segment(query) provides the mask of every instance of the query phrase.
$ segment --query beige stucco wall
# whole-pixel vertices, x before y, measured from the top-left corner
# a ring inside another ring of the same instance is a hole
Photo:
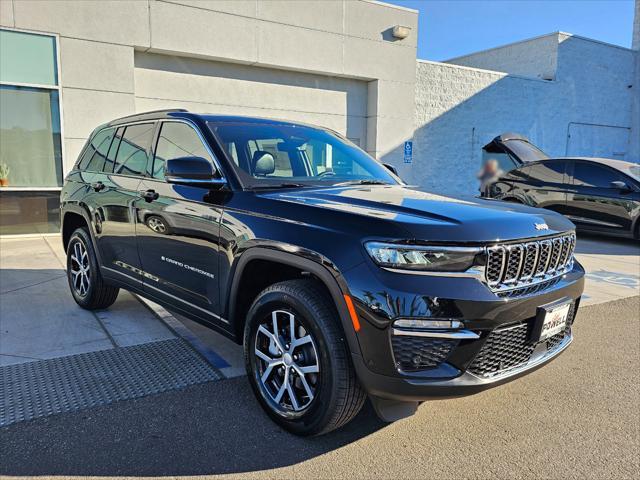
[[[363,117],[357,136],[367,150],[377,156],[402,167],[401,145],[413,135],[413,124],[417,29],[417,12],[378,2],[362,0],[295,1],[221,0],[142,0],[134,2],[80,0],[74,1],[0,0],[0,25],[59,35],[65,158],[65,168],[70,168],[90,131],[102,122],[154,106],[174,106],[189,97],[188,86],[208,79],[162,83],[172,77],[171,67],[181,58],[188,62],[209,62],[209,73],[217,69],[241,75],[240,88],[252,90],[249,105],[237,105],[238,113],[259,113],[297,119],[304,110],[309,120],[326,120],[332,112],[345,118],[328,125],[345,131],[355,121],[351,117]],[[201,111],[208,105],[214,114],[226,104],[217,91],[222,83],[209,75],[209,99],[203,90],[192,106]],[[155,86],[152,72],[142,72],[135,63],[143,63],[152,54],[156,64],[166,64],[168,75],[160,75]],[[297,81],[318,92],[307,95],[275,93],[278,85],[287,86]],[[393,40],[388,33],[397,24],[411,26],[412,34],[406,40]],[[154,88],[159,92],[157,102],[141,101],[140,87],[146,97],[153,97]],[[286,97],[286,108],[274,109],[273,100]],[[253,81],[270,75],[269,82]],[[242,100],[242,95],[235,95],[234,101]]]

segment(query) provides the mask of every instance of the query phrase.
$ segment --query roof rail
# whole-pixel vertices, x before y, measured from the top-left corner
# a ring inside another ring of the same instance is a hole
[[[126,119],[145,115],[150,114],[160,113],[183,112],[188,112],[188,110],[183,108],[176,108],[172,109],[161,109],[137,113],[118,118],[113,121],[117,121]]]

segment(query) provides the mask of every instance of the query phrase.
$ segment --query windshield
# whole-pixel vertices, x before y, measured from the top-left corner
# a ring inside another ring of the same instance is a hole
[[[378,183],[399,184],[398,180],[383,166],[351,142],[329,131],[300,125],[250,122],[208,122],[208,126],[217,137],[236,167],[243,182],[251,187],[272,186],[280,186],[332,185],[342,183]]]
[[[544,152],[528,142],[516,139],[508,140],[503,142],[516,156],[520,161],[525,162],[543,160],[545,160],[549,158]]]

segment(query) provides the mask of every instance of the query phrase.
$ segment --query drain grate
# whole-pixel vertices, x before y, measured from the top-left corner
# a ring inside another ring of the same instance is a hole
[[[148,395],[225,378],[201,357],[182,339],[172,339],[134,346],[87,353],[54,359],[0,367],[0,427],[26,420],[108,404],[116,401],[141,397]]]

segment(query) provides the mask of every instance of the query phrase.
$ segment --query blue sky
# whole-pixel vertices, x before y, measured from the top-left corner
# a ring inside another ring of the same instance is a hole
[[[634,8],[634,0],[385,0],[385,2],[420,10],[419,21],[418,58],[432,60],[444,60],[469,53],[557,31],[563,31],[630,48],[631,43]]]

